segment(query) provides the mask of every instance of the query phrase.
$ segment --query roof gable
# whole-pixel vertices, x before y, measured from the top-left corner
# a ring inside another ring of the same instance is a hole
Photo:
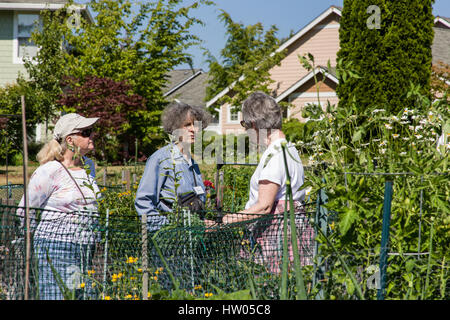
[[[312,70],[288,89],[281,94],[277,97],[276,98],[277,103],[282,101],[301,87],[314,77],[314,76],[318,74],[322,74],[327,78],[338,84],[338,80],[333,70],[328,70],[327,68],[320,66],[319,66]]]
[[[282,44],[272,55],[278,52],[285,50],[306,34],[311,30],[315,28],[321,22],[328,17],[333,14],[337,14],[338,16],[342,16],[342,8],[335,6],[331,6],[319,15],[319,16],[309,23],[289,39]],[[236,83],[242,81],[246,76],[242,76],[237,80],[235,81],[206,103],[206,106],[209,107],[215,103],[221,98],[229,92],[236,84]]]
[[[179,70],[172,70],[168,75],[168,81],[169,83],[164,94],[164,97],[174,100],[180,100],[190,105],[203,106],[205,105],[206,90],[208,77],[209,74],[200,69],[181,69]]]

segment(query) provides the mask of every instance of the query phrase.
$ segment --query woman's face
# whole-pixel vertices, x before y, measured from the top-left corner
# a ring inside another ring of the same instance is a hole
[[[195,142],[195,139],[196,135],[199,130],[199,128],[194,125],[195,119],[189,113],[182,125],[180,138],[180,142],[191,144]]]
[[[77,133],[76,133],[70,136],[71,138],[72,139],[67,142],[71,144],[77,148],[82,156],[94,150],[95,149],[94,142],[94,134],[93,129],[89,128]]]

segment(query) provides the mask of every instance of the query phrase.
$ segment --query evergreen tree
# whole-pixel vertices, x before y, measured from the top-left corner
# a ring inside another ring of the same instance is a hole
[[[220,61],[214,57],[207,51],[210,79],[206,94],[206,101],[211,99],[223,90],[234,83],[232,93],[221,98],[216,104],[222,104],[227,102],[234,106],[240,106],[243,100],[253,91],[264,91],[270,95],[269,84],[273,82],[270,78],[270,69],[281,62],[286,52],[275,52],[281,43],[276,34],[278,29],[274,24],[266,31],[261,23],[257,23],[253,25],[246,26],[242,23],[235,22],[228,13],[222,10],[219,18],[224,22],[228,38],[224,47],[220,53]]]
[[[351,108],[354,101],[357,109],[361,111],[367,108],[384,108],[391,114],[395,114],[406,107],[414,107],[414,98],[406,96],[408,91],[411,87],[420,87],[421,94],[430,97],[430,83],[432,58],[431,47],[434,38],[432,6],[433,0],[344,0],[340,30],[340,48],[337,57],[345,62],[351,62],[354,69],[362,78],[350,78],[346,81],[341,81],[337,88],[340,108]]]

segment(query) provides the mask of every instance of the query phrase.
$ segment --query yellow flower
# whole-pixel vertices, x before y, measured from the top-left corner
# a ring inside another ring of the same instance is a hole
[[[88,275],[93,275],[95,272],[95,270],[89,270],[87,271]]]
[[[136,257],[137,258],[132,257],[128,257],[126,262],[129,263],[133,263],[137,262],[138,258]]]
[[[153,280],[157,281],[159,279],[157,278],[159,277],[155,276],[154,275]]]
[[[125,296],[126,299],[130,299],[133,297],[131,296],[133,295],[129,294]]]
[[[80,288],[84,288],[85,287],[85,283],[81,283],[80,286]]]
[[[152,294],[149,292],[148,291],[147,297],[150,298],[152,297]]]
[[[139,268],[136,270],[140,273],[143,271],[141,270],[143,269]]]
[[[330,224],[330,227],[333,231],[335,228],[335,222],[334,221]]]
[[[208,298],[212,296],[214,294],[210,293],[205,293],[205,297]]]
[[[106,296],[105,295],[104,300],[111,300],[111,297],[110,296]]]
[[[200,285],[198,285],[194,287],[194,290],[197,290],[202,289],[202,286]]]
[[[138,278],[134,277],[130,277],[130,280],[136,280]]]

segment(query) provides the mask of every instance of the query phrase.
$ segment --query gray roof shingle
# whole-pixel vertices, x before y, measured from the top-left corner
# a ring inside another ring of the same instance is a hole
[[[445,63],[450,65],[450,29],[438,28],[435,27],[434,30],[435,33],[432,48],[432,61],[434,65],[437,61],[441,61]]]
[[[206,104],[205,100],[207,83],[208,81],[208,73],[202,72],[201,69],[180,69],[169,72],[168,77],[169,85],[165,88],[164,92],[168,92],[173,89],[174,91],[167,96],[167,100],[171,101],[176,99],[180,101],[191,105],[200,106],[205,106]],[[189,81],[175,90],[174,90],[177,86],[181,84],[185,81],[192,77],[200,71],[200,73]]]

